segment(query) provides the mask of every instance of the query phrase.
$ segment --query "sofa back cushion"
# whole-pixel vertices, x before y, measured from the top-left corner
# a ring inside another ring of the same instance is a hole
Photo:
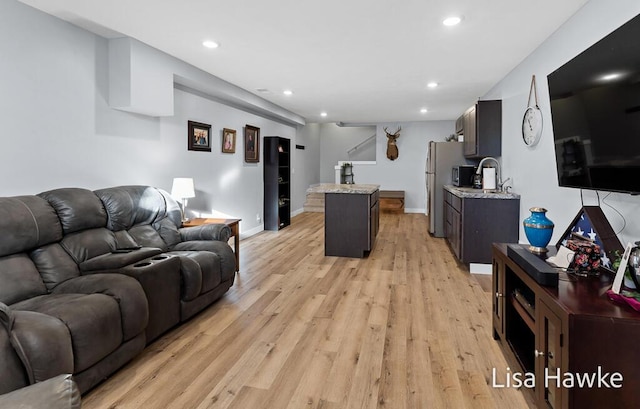
[[[26,251],[54,242],[59,241],[62,237],[62,229],[55,211],[46,201],[36,196],[19,196],[15,197],[0,197],[0,256],[5,256]]]
[[[45,285],[38,271],[30,258],[24,253],[0,257],[0,302],[10,305],[20,301],[48,293]]]
[[[131,237],[140,245],[144,247],[148,247],[159,248],[164,251],[168,251],[168,247],[158,232],[150,225],[139,225],[135,226],[128,231]]]
[[[47,289],[50,291],[57,285],[69,279],[79,276],[80,274],[78,266],[68,253],[63,249],[60,243],[52,243],[32,251],[29,255],[38,270]]]
[[[126,230],[138,225],[151,225],[167,217],[175,218],[174,200],[168,206],[167,199],[158,188],[147,186],[121,186],[97,190],[94,192],[101,200],[108,215],[108,222],[107,227],[113,231]],[[179,206],[177,222],[180,223]]]
[[[47,200],[54,209],[57,214],[63,229],[65,235],[83,230],[95,228],[105,227],[107,223],[107,214],[99,198],[90,190],[79,188],[62,188],[40,193],[38,196]]]
[[[65,235],[60,244],[74,260],[78,264],[95,257],[112,252],[117,248],[116,240],[113,232],[104,227],[80,231]]]
[[[181,240],[178,228],[181,224],[181,213],[179,205],[168,193],[158,188],[147,186],[120,186],[98,190],[94,192],[101,200],[108,215],[108,228],[118,233],[122,231],[128,231],[131,237],[140,245],[147,247],[155,247],[166,250]]]

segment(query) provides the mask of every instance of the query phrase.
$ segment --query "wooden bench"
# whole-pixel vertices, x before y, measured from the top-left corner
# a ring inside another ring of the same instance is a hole
[[[379,200],[380,204],[380,211],[386,213],[404,213],[404,201],[405,193],[404,191],[386,190],[380,190]]]

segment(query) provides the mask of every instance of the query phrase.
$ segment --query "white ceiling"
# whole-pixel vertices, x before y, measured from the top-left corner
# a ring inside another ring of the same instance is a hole
[[[129,36],[172,55],[304,117],[309,122],[333,122],[366,123],[454,119],[509,72],[580,8],[587,0],[327,0],[319,1],[289,0],[20,0],[25,3],[107,37]],[[463,22],[455,27],[444,27],[442,20],[451,15],[462,15]],[[212,39],[222,44],[217,50],[205,49],[201,44],[204,39]],[[434,80],[441,85],[431,90],[425,85]],[[294,91],[292,96],[282,95],[285,88]],[[322,110],[328,113],[326,118],[319,117]],[[421,114],[420,108],[427,108],[429,113]]]

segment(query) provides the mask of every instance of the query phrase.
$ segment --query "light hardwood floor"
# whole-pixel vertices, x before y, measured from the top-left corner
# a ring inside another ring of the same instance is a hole
[[[279,232],[263,232],[241,242],[241,268],[234,285],[225,297],[185,324],[176,328],[149,346],[144,353],[84,397],[83,408],[297,408],[421,408],[528,408],[521,391],[513,389],[491,387],[492,367],[503,377],[508,365],[492,337],[490,296],[451,254],[443,239],[433,239],[427,232],[427,218],[421,214],[381,215],[381,227],[375,247],[367,259],[324,257],[323,213],[304,213],[292,219],[292,225]]]

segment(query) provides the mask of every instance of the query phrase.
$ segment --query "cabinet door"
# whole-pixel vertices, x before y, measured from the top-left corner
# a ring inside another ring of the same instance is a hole
[[[443,206],[444,212],[444,234],[447,241],[452,245],[452,222],[451,218],[452,210],[450,203],[445,202]]]
[[[498,258],[493,258],[492,281],[493,300],[492,298],[493,331],[494,339],[504,339],[504,334],[505,328],[504,324],[505,301],[505,265],[503,261]]]
[[[369,251],[373,248],[379,228],[379,202],[377,198],[370,208],[370,233],[368,249]]]
[[[462,225],[461,220],[461,215],[455,209],[451,208],[452,211],[451,216],[451,244],[454,252],[457,258],[461,259],[462,252],[461,243],[462,245],[461,228]]]
[[[475,106],[465,112],[464,117],[464,156],[475,156],[477,153],[477,145],[476,122],[476,110]]]
[[[563,389],[561,383],[564,370],[561,366],[562,358],[562,346],[563,339],[561,319],[552,311],[539,299],[536,302],[536,348],[535,352],[536,360],[535,366],[536,380],[536,393],[538,402],[538,406],[558,409],[562,408],[563,394]],[[546,382],[545,374],[547,373],[551,376],[559,375],[559,380],[556,382],[555,378],[550,378],[549,382]]]

